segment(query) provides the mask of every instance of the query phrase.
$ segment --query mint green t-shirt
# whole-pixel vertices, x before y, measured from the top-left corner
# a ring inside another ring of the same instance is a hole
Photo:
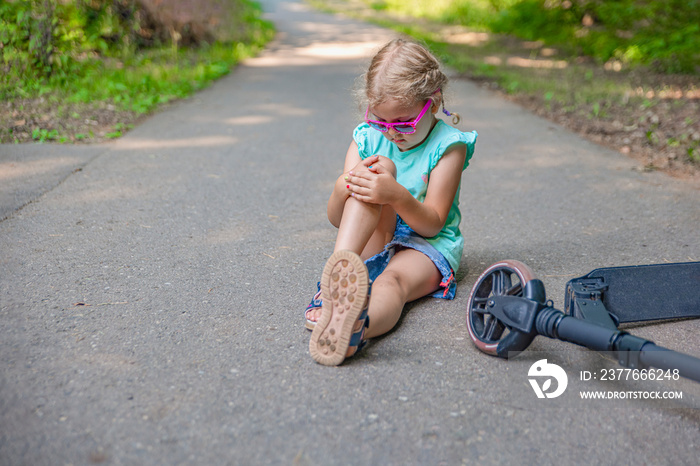
[[[423,202],[426,195],[431,172],[449,147],[455,144],[466,144],[467,154],[462,170],[466,169],[473,154],[477,135],[476,131],[464,133],[448,125],[443,120],[439,120],[423,143],[418,146],[403,152],[380,132],[371,128],[368,124],[362,123],[354,130],[353,137],[358,147],[360,156],[363,160],[374,155],[387,156],[397,167],[397,181],[409,191],[418,201]],[[446,258],[455,272],[458,270],[463,250],[464,242],[460,229],[461,216],[459,205],[460,184],[454,199],[445,224],[440,232],[435,237],[425,239]]]

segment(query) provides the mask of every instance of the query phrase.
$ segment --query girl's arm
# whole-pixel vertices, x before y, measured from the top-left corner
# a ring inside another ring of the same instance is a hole
[[[359,201],[391,206],[407,225],[423,237],[432,237],[438,234],[444,226],[459,186],[466,156],[466,145],[456,144],[448,148],[430,175],[426,196],[422,203],[413,197],[409,191],[398,183],[380,164],[376,164],[370,169],[357,173],[353,172],[350,178],[351,191]],[[347,183],[342,176],[336,184],[334,194],[344,192],[343,203],[348,194]]]
[[[445,225],[450,210],[461,181],[461,177],[466,157],[466,145],[458,144],[448,148],[430,175],[426,196],[422,203],[417,200],[405,189],[405,194],[395,201],[392,205],[399,216],[415,231],[422,236],[428,238],[437,235]]]

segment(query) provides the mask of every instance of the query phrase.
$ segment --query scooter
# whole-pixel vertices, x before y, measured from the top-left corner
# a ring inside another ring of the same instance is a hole
[[[700,318],[700,262],[695,262],[604,268],[594,270],[584,276],[568,281],[565,293],[565,312],[555,309],[551,300],[547,300],[544,285],[528,266],[518,261],[506,260],[491,265],[479,277],[470,293],[467,324],[470,337],[480,351],[503,358],[510,358],[525,350],[538,335],[573,343],[592,350],[613,353],[621,366],[632,369],[648,369],[677,370],[680,376],[700,382],[700,359],[659,346],[653,342],[633,335],[618,328],[624,323],[693,318]]]

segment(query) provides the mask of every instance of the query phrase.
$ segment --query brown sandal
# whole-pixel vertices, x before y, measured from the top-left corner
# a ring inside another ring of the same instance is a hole
[[[355,354],[366,344],[364,333],[369,324],[369,319],[367,314],[370,288],[367,269],[361,258],[351,251],[337,251],[328,260],[324,269],[321,282],[322,306],[323,311],[311,335],[309,350],[314,360],[324,365],[339,365],[345,360],[349,348],[357,347]],[[355,331],[357,321],[362,321],[361,327]]]

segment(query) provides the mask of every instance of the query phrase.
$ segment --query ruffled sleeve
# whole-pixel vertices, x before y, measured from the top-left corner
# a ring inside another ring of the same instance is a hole
[[[463,170],[467,168],[470,160],[474,153],[476,140],[478,135],[476,131],[466,132],[462,132],[446,125],[445,128],[449,128],[444,136],[439,139],[438,149],[432,152],[433,159],[431,169],[435,167],[448,148],[453,145],[461,143],[467,145],[467,152],[463,168]]]
[[[461,133],[466,137],[467,141],[466,140],[467,148],[467,154],[465,159],[465,163],[463,169],[465,169],[469,164],[469,162],[473,155],[475,150],[475,145],[478,135],[477,131],[473,131],[466,133]]]
[[[369,124],[363,123],[356,127],[353,133],[353,138],[357,145],[360,156],[363,160],[372,154],[367,153],[370,146],[369,140],[370,136],[368,133],[370,129]]]

